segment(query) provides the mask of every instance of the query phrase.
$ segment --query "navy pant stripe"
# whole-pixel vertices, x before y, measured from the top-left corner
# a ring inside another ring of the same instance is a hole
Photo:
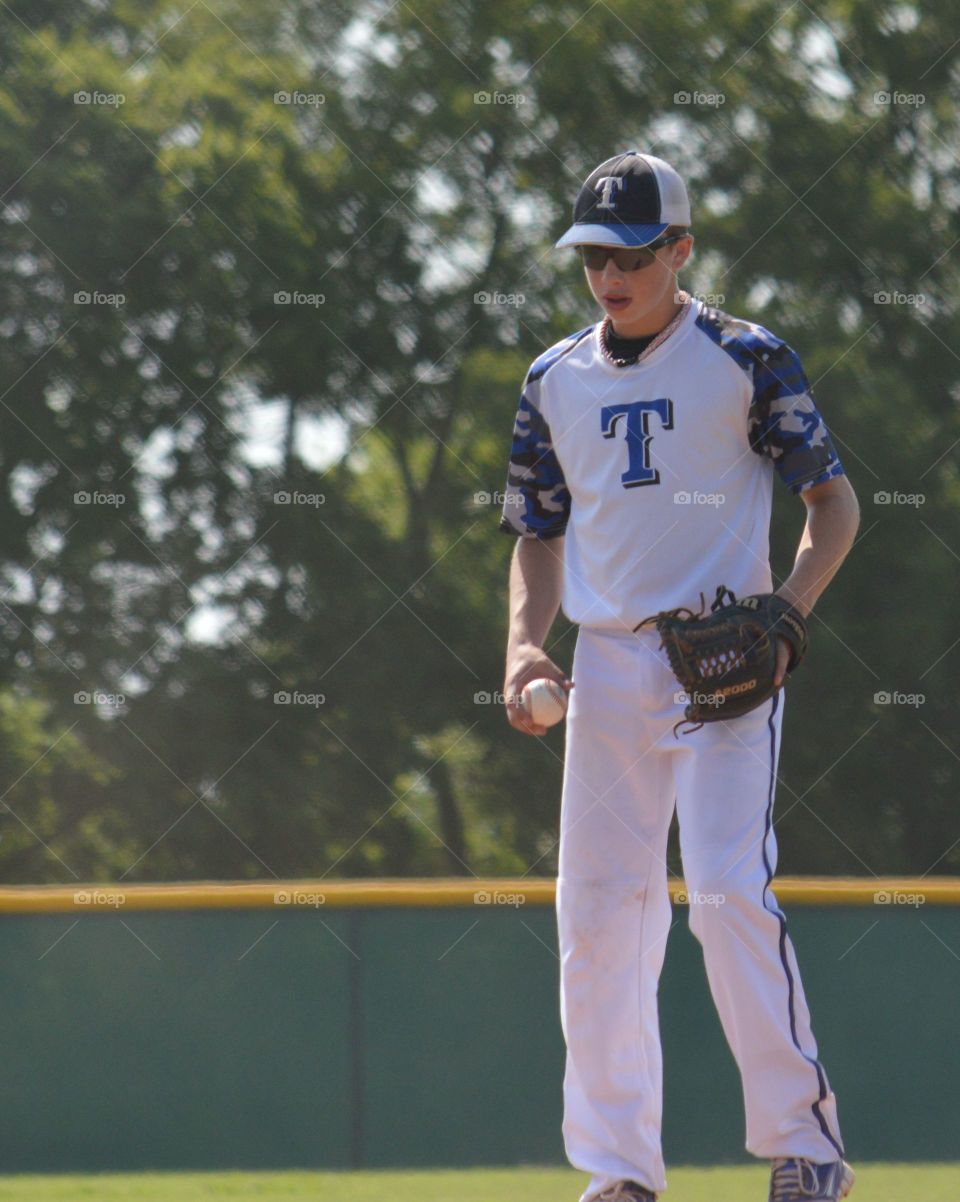
[[[788,1002],[791,1036],[796,1047],[816,1071],[819,1090],[819,1100],[813,1103],[811,1109],[824,1135],[834,1147],[842,1159],[845,1150],[830,1131],[821,1109],[821,1104],[827,1097],[827,1084],[824,1070],[820,1062],[803,1051],[797,1036],[795,1006],[795,985],[786,954],[786,919],[779,907],[767,905],[767,891],[773,879],[773,872],[767,852],[767,839],[771,829],[775,782],[776,750],[776,732],[774,721],[780,701],[779,690],[774,696],[768,723],[770,734],[770,780],[762,849],[767,878],[763,891],[763,907],[777,916],[780,925],[779,948],[780,958],[788,984]]]

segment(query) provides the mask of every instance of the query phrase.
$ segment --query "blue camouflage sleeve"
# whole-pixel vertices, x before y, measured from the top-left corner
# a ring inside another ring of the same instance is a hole
[[[571,498],[552,441],[550,429],[542,414],[522,392],[517,412],[509,461],[507,484],[499,527],[501,531],[515,535],[545,539],[563,535],[569,518]]]
[[[812,389],[796,352],[784,342],[774,348],[755,355],[753,371],[754,391],[748,418],[748,434],[750,446],[756,453],[769,456],[782,480],[794,494],[799,494],[817,484],[845,473],[827,428],[812,396]]]

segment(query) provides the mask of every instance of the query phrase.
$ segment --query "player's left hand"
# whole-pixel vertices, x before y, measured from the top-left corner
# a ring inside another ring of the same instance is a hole
[[[778,636],[776,668],[774,678],[774,687],[778,688],[783,684],[790,658],[790,647],[784,636]]]

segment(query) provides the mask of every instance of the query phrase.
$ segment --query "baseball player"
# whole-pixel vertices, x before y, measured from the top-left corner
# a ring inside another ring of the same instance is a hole
[[[659,158],[632,150],[606,160],[587,178],[576,199],[573,223],[556,245],[577,248],[603,319],[565,338],[536,359],[526,375],[516,419],[500,528],[518,537],[510,569],[510,622],[504,690],[510,724],[531,736],[544,733],[513,700],[531,678],[552,677],[569,690],[557,888],[562,1024],[566,1045],[563,1134],[569,1162],[592,1176],[580,1202],[652,1202],[667,1185],[661,1147],[662,1069],[657,990],[671,918],[666,866],[667,831],[676,805],[690,926],[702,946],[709,987],[743,1083],[747,1151],[771,1161],[770,1202],[834,1202],[848,1193],[855,1177],[844,1156],[835,1098],[819,1060],[794,948],[771,886],[777,859],[773,806],[790,648],[778,637],[772,695],[742,716],[675,733],[685,703],[653,625],[637,626],[650,615],[685,607],[695,612],[721,588],[739,597],[772,593],[768,537],[774,474],[806,505],[806,523],[792,572],[776,592],[804,620],[846,556],[858,526],[859,509],[795,351],[768,329],[704,304],[678,288],[677,275],[693,249],[688,195],[679,173]],[[570,679],[543,650],[559,606],[579,629]]]

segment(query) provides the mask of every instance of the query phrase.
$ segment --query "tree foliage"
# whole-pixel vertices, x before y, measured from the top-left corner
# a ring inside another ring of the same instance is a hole
[[[189,7],[130,0],[104,5],[10,4],[0,54],[0,567],[3,577],[0,744],[6,775],[0,861],[8,881],[555,871],[563,730],[534,742],[510,731],[492,696],[502,685],[508,540],[496,528],[516,399],[526,366],[546,346],[596,317],[573,259],[551,250],[580,182],[601,159],[630,146],[656,151],[686,174],[694,203],[695,254],[682,282],[728,311],[769,326],[799,351],[864,509],[859,541],[813,617],[814,653],[790,689],[778,806],[782,869],[810,872],[957,872],[960,840],[952,805],[960,747],[952,728],[951,672],[960,654],[946,604],[958,589],[957,121],[958,54],[947,4],[793,6],[725,0],[670,7],[613,0],[591,7],[469,2],[261,7],[244,0]],[[788,574],[803,506],[778,495],[773,541],[776,576]],[[347,450],[321,465],[303,449],[324,418],[339,424]],[[551,654],[569,667],[576,633],[562,617],[551,635]],[[884,693],[925,700],[886,704]]]

